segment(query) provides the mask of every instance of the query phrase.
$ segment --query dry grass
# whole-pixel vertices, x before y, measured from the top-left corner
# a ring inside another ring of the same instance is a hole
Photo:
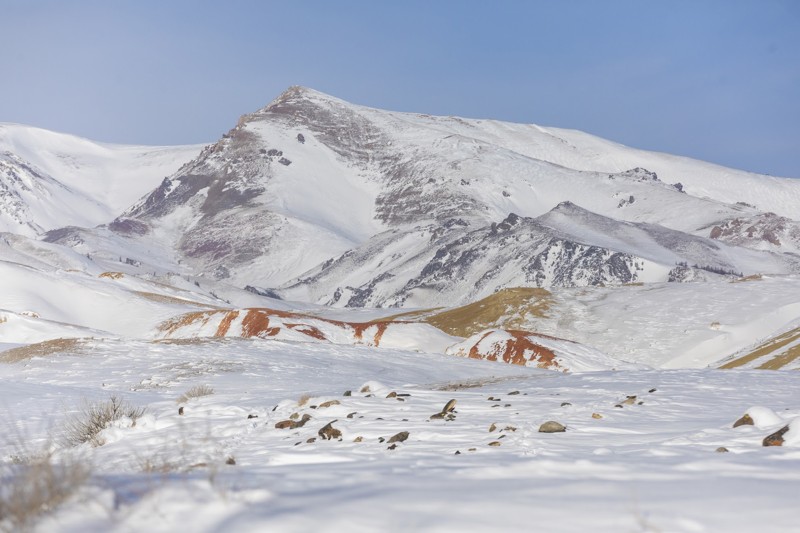
[[[0,353],[0,362],[7,363],[14,363],[30,359],[36,357],[43,357],[58,353],[68,352],[79,353],[82,351],[82,344],[88,339],[74,338],[59,338],[11,349]]]
[[[306,405],[312,398],[313,397],[308,394],[303,394],[298,400],[298,406],[302,407]]]
[[[131,291],[135,294],[144,298],[161,303],[184,305],[189,305],[197,307],[216,309],[224,309],[218,306],[202,303],[191,300],[145,291]]]
[[[135,407],[117,396],[112,396],[109,400],[92,404],[86,404],[81,412],[67,421],[64,433],[64,441],[71,446],[77,446],[86,442],[96,447],[101,446],[105,443],[99,434],[114,422],[128,417],[133,423],[145,413],[146,408]]]
[[[123,278],[124,274],[120,272],[104,272],[99,275],[100,278],[105,278],[114,280]]]
[[[90,475],[90,468],[85,463],[74,460],[67,460],[57,463],[48,454],[20,464],[15,464],[0,475],[0,529],[6,529],[10,531],[31,531],[35,523],[42,515],[53,510],[74,495],[86,482]]]
[[[207,396],[214,394],[214,389],[207,385],[195,385],[188,390],[182,395],[178,398],[177,403],[185,403],[189,400],[193,398],[197,398]]]
[[[750,275],[738,278],[731,281],[731,283],[747,282],[752,281],[761,281],[764,277],[760,274],[752,274],[754,275]]]
[[[728,362],[721,366],[722,369],[731,369],[740,367],[764,357],[772,356],[757,368],[761,369],[776,370],[780,369],[800,358],[800,344],[795,344],[800,338],[800,326],[770,339],[761,344],[751,352],[745,355]],[[789,346],[785,351],[781,351],[788,346]]]
[[[451,335],[463,337],[467,337],[489,328],[516,329],[525,329],[526,323],[530,317],[544,318],[552,303],[551,293],[545,289],[535,288],[509,288],[500,291],[483,299],[461,307],[435,314],[422,320]]]

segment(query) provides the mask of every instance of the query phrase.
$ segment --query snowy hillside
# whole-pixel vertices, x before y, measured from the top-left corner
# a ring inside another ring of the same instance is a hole
[[[103,144],[74,136],[16,124],[0,123],[0,226],[0,230],[33,236],[48,230],[70,225],[90,227],[108,222],[188,161],[199,153],[201,146],[156,147]]]

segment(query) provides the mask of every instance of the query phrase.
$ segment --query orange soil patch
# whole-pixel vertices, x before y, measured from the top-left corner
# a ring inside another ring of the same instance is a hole
[[[227,333],[233,320],[237,318],[239,314],[239,311],[229,311],[225,316],[220,323],[217,330],[215,337],[224,337]]]
[[[204,326],[216,315],[225,313],[214,335],[216,337],[223,337],[227,335],[234,320],[243,312],[241,336],[245,338],[254,337],[274,337],[280,332],[280,327],[271,324],[270,318],[278,318],[296,320],[299,322],[284,322],[284,326],[318,340],[327,341],[328,339],[320,329],[302,321],[307,320],[315,320],[328,323],[343,328],[352,328],[356,341],[363,341],[366,331],[375,325],[376,331],[370,342],[378,347],[382,337],[389,325],[394,322],[385,320],[360,323],[326,319],[300,313],[276,310],[268,308],[250,308],[242,311],[230,310],[213,310],[187,313],[165,321],[159,326],[159,330],[169,336],[176,334],[179,329],[192,325]]]
[[[491,361],[501,360],[507,363],[523,366],[530,362],[535,362],[537,367],[547,369],[560,368],[555,358],[555,353],[551,350],[535,343],[530,340],[531,333],[518,330],[506,330],[512,338],[505,341],[504,346],[499,343],[495,343],[496,349],[488,354],[480,352],[478,346],[483,340],[494,332],[490,331],[485,333],[469,350],[468,357],[475,359],[485,359]],[[542,335],[537,335],[545,338],[556,339]]]
[[[103,278],[114,279],[114,280],[123,278],[124,274],[120,272],[104,272],[99,275],[100,278]]]

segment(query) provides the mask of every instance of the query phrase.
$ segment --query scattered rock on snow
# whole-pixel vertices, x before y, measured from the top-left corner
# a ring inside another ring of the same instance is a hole
[[[496,424],[494,423],[492,423],[489,428],[489,432],[494,432],[496,429]]]
[[[496,447],[497,446],[501,446],[501,443],[498,441],[492,441],[487,445]]]
[[[745,413],[743,416],[734,422],[733,427],[734,428],[744,425],[754,425],[754,421],[753,420],[749,414]]]
[[[409,436],[409,432],[407,431],[403,431],[398,433],[391,437],[388,441],[389,444],[397,442],[404,442]]]
[[[390,398],[395,398],[397,397],[397,393],[395,391],[391,391],[386,397],[387,399]]]
[[[555,421],[550,421],[543,423],[540,427],[538,431],[542,433],[548,433],[565,432],[567,427]]]
[[[595,413],[592,414],[592,418],[595,419],[601,419],[604,417],[600,414],[595,412]]]
[[[775,432],[771,434],[764,438],[763,443],[762,441],[763,446],[782,446],[784,442],[784,434],[788,432],[789,428],[788,423],[787,425]]]
[[[718,447],[715,451],[718,453],[726,453],[730,451],[725,447]]]
[[[627,396],[625,400],[621,402],[621,404],[626,405],[633,405],[635,404],[637,400],[637,396],[635,395],[631,395],[633,396]]]
[[[318,431],[318,435],[322,438],[326,440],[338,439],[342,437],[342,432],[331,425],[338,420],[333,420],[324,426]]]
[[[338,400],[331,400],[324,402],[319,405],[318,408],[325,408],[330,407],[336,405],[340,405],[341,402]]]
[[[571,406],[573,405],[569,402],[562,402],[561,405],[561,407]]]

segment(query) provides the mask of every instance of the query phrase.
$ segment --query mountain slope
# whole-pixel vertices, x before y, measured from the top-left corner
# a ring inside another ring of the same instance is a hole
[[[11,231],[31,236],[66,225],[93,226],[108,222],[158,184],[160,180],[174,172],[198,153],[201,147],[197,145],[166,147],[115,145],[98,143],[74,136],[16,124],[0,123],[0,204],[4,208],[0,212],[0,231]]]

